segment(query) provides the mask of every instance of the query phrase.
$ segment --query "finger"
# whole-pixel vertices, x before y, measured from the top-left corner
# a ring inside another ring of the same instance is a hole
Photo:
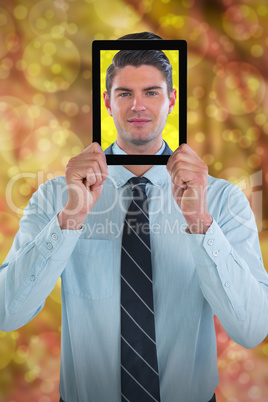
[[[206,164],[202,161],[199,161],[187,154],[178,154],[174,160],[170,162],[167,168],[168,171],[171,176],[175,173],[174,172],[180,170],[178,169],[183,169],[192,171],[197,173],[201,172],[205,174],[209,173],[208,172],[208,168]]]
[[[181,144],[179,148],[176,149],[170,157],[167,164],[167,169],[170,173],[174,164],[177,160],[191,160],[193,164],[194,162],[204,164],[204,163],[201,158],[199,158],[197,154],[186,144]]]
[[[104,155],[105,156],[104,152],[101,147],[97,142],[94,142],[92,143],[86,148],[81,152],[81,154],[94,153],[99,153]]]
[[[174,172],[171,178],[172,183],[181,188],[185,188],[185,184],[188,187],[192,187],[203,186],[207,183],[206,182],[207,175],[203,173],[198,172],[198,173],[185,169],[178,169],[180,170]]]

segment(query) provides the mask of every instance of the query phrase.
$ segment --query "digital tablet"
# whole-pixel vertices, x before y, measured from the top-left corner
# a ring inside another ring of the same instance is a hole
[[[107,91],[106,84],[106,78],[107,70],[113,62],[113,58],[124,55],[124,51],[145,51],[147,55],[154,54],[150,51],[164,52],[172,67],[173,88],[177,89],[177,98],[172,112],[168,115],[165,126],[162,132],[163,143],[168,145],[173,152],[181,143],[186,143],[187,131],[187,43],[183,40],[169,40],[119,39],[117,40],[95,40],[92,44],[92,85],[93,141],[99,143],[106,154],[107,164],[114,165],[163,165],[167,163],[169,155],[149,155],[139,154],[123,155],[113,154],[113,145],[117,138],[117,131],[114,121],[114,117],[109,114],[106,108],[103,93]],[[154,92],[150,92],[148,96],[153,96]],[[145,121],[144,125],[150,125]],[[132,123],[132,126],[140,123]],[[128,86],[131,88],[131,81]],[[132,79],[135,80],[135,74]]]

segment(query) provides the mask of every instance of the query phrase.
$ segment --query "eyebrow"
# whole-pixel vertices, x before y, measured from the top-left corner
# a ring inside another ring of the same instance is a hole
[[[143,91],[148,91],[158,89],[164,90],[163,89],[161,86],[152,86],[150,87],[144,88]],[[115,92],[118,91],[132,92],[133,90],[129,88],[121,87],[116,88],[114,90]]]

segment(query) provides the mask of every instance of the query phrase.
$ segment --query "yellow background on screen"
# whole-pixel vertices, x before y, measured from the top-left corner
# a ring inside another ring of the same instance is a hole
[[[101,80],[101,142],[103,150],[107,148],[117,139],[117,132],[113,122],[113,118],[107,112],[103,99],[103,93],[106,89],[105,81],[106,79],[106,71],[110,64],[112,64],[112,60],[114,56],[119,50],[103,50],[100,52]],[[177,89],[177,100],[174,108],[171,114],[168,116],[166,125],[163,131],[163,138],[168,144],[173,151],[179,146],[179,97],[179,50],[164,50],[165,53],[169,59],[173,70],[173,87]]]

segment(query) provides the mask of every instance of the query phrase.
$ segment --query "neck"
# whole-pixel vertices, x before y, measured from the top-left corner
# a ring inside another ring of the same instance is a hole
[[[144,165],[145,166],[139,165],[129,165],[127,166],[123,166],[127,169],[132,173],[137,176],[139,177],[143,176],[144,173],[149,170],[152,166]]]

